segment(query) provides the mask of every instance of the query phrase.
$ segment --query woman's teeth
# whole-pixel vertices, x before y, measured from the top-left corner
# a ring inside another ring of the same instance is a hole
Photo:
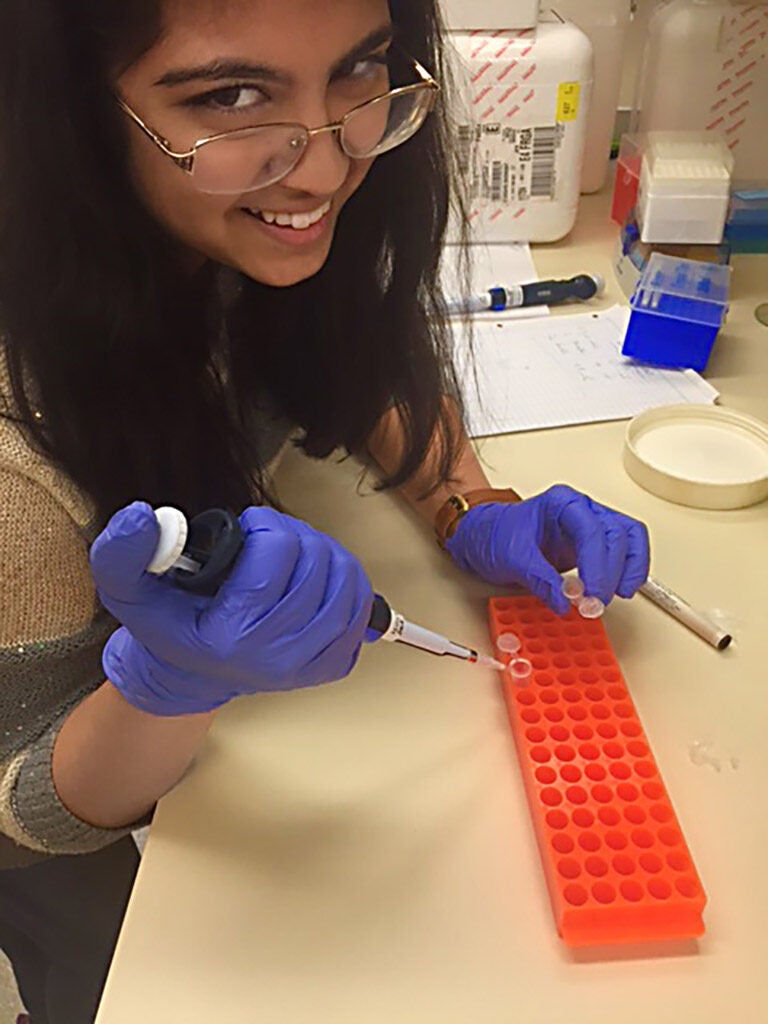
[[[300,214],[294,214],[275,212],[266,210],[250,211],[268,224],[276,224],[283,227],[290,227],[296,230],[305,230],[323,218],[329,211],[332,203],[328,202],[321,207],[314,211]]]

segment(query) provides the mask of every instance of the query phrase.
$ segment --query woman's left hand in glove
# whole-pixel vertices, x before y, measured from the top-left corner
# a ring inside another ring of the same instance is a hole
[[[463,515],[453,536],[446,541],[446,548],[459,566],[498,586],[521,585],[529,590],[558,614],[565,614],[571,605],[562,592],[562,572],[577,567],[587,595],[598,597],[607,605],[615,595],[630,599],[647,579],[650,559],[648,533],[644,524],[599,503],[561,483],[532,498],[513,504],[491,502],[474,507]]]

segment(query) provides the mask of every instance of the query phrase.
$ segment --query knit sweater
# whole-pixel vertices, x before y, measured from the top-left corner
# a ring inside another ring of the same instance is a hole
[[[85,853],[106,846],[147,821],[142,820],[118,829],[97,828],[77,818],[61,802],[53,784],[52,755],[57,735],[70,712],[105,681],[100,658],[105,641],[118,624],[100,607],[89,567],[88,549],[96,533],[92,503],[60,472],[30,447],[21,428],[3,413],[13,408],[7,372],[0,348],[0,869],[21,866],[51,855]],[[284,442],[289,428],[285,422],[271,423],[261,444],[264,461],[273,458]]]

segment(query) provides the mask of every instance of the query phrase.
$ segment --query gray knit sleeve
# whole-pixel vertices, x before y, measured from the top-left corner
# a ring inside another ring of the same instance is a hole
[[[106,640],[117,625],[99,606],[88,562],[88,548],[95,526],[88,521],[89,508],[79,502],[67,481],[52,467],[39,463],[24,446],[21,436],[0,416],[0,868],[15,866],[32,856],[87,852],[112,843],[131,829],[110,830],[94,828],[75,818],[59,800],[53,782],[51,761],[54,744],[67,715],[105,681],[100,656]]]
[[[56,738],[70,712],[104,681],[100,651],[116,623],[101,611],[89,627],[72,637],[0,651],[0,720],[4,727],[0,733],[0,830],[11,843],[0,844],[0,869],[25,858],[18,846],[45,855],[87,853],[107,845],[147,822],[148,818],[118,829],[104,829],[92,826],[75,817],[60,801],[53,784],[52,757]]]
[[[51,854],[72,854],[92,852],[110,844],[135,829],[147,824],[151,819],[151,814],[130,825],[114,829],[99,828],[84,822],[72,814],[60,801],[54,787],[52,772],[52,758],[55,741],[67,715],[59,717],[40,739],[28,748],[13,774],[14,778],[10,793],[10,802],[15,820],[38,850]]]

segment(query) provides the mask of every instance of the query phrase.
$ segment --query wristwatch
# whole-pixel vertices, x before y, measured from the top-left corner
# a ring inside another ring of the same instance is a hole
[[[453,536],[463,516],[472,508],[484,503],[518,503],[524,499],[511,488],[501,489],[487,488],[469,491],[464,494],[452,494],[437,512],[434,525],[437,542],[440,547],[444,549],[447,540]]]

